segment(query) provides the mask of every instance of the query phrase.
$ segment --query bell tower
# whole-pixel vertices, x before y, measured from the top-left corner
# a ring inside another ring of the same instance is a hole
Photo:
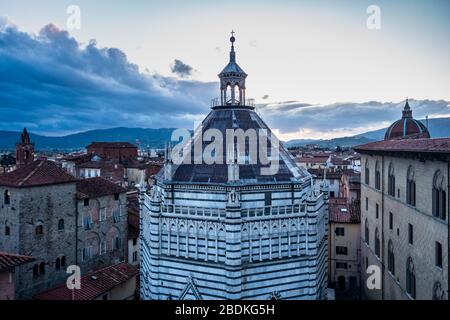
[[[17,167],[30,163],[34,161],[34,143],[31,143],[29,135],[26,128],[25,127],[21,135],[21,139],[19,143],[16,143],[16,163]]]
[[[231,48],[229,62],[219,75],[220,80],[221,100],[221,106],[240,106],[245,105],[245,81],[247,74],[239,66],[236,62],[236,54],[234,50],[234,41],[235,43],[234,31],[232,31],[230,40],[231,44]]]

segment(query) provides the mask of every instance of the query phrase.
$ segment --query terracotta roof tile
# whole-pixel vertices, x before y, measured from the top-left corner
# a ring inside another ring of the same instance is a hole
[[[9,270],[14,267],[22,264],[30,262],[34,260],[34,258],[27,256],[10,253],[2,252],[0,252],[0,272],[7,270]]]
[[[81,289],[77,290],[69,290],[65,283],[49,290],[36,295],[34,298],[38,300],[92,300],[106,293],[115,287],[124,283],[139,273],[138,269],[127,263],[121,261],[121,263],[103,268],[89,273],[81,278]]]
[[[77,181],[76,187],[77,193],[77,198],[80,199],[90,198],[94,198],[126,192],[126,190],[120,186],[112,182],[100,177],[96,177],[92,178],[84,179]]]
[[[346,198],[329,198],[329,223],[342,223],[355,224],[360,223],[360,201],[355,201],[349,205]]]
[[[361,145],[354,147],[354,150],[361,153],[373,151],[380,152],[388,152],[392,151],[397,152],[407,152],[430,153],[441,153],[450,154],[450,138],[440,138],[430,139],[424,138],[422,139],[410,139],[384,140]]]
[[[128,142],[93,142],[86,147],[88,148],[137,148],[137,146],[132,144]]]
[[[76,182],[78,180],[56,164],[56,163],[46,160],[38,160],[23,166],[9,173],[0,175],[0,185],[20,188],[21,187],[28,187],[66,183]]]

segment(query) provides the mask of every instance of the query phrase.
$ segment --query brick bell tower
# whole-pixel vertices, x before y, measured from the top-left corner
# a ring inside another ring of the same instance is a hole
[[[19,143],[16,143],[16,166],[19,167],[26,164],[30,163],[34,161],[34,143],[31,143],[29,135],[26,128],[25,127],[21,135],[21,139]]]

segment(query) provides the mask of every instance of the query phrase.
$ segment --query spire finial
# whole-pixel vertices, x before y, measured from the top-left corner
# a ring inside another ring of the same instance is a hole
[[[231,32],[230,43],[231,41],[230,61],[231,62],[235,62],[235,58],[234,45],[235,40],[234,33],[235,33],[233,29]]]

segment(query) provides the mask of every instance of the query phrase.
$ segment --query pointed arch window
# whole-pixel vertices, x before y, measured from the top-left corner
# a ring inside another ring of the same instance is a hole
[[[394,168],[392,162],[389,167],[388,176],[388,194],[393,197],[395,197],[395,181]]]
[[[375,230],[375,255],[378,257],[380,257],[380,242],[379,231],[377,227]]]
[[[370,241],[368,240],[370,239],[369,236],[369,224],[367,218],[365,221],[365,241],[368,246]]]
[[[388,268],[389,272],[393,275],[395,275],[395,259],[393,245],[392,240],[389,240],[388,247]]]
[[[433,179],[432,194],[432,208],[433,216],[446,221],[447,207],[447,197],[445,189],[444,177],[439,169],[435,174]]]
[[[407,292],[412,298],[416,298],[416,285],[415,270],[413,261],[411,257],[410,256],[407,260],[406,271],[406,286]]]
[[[407,204],[414,206],[416,205],[416,191],[415,174],[414,170],[411,165],[408,169],[407,173],[406,192],[406,200]]]
[[[377,190],[381,190],[381,178],[380,165],[378,161],[376,162],[375,171],[375,187]]]
[[[369,185],[370,181],[370,177],[369,162],[370,161],[366,160],[365,165],[365,184],[368,185]]]

